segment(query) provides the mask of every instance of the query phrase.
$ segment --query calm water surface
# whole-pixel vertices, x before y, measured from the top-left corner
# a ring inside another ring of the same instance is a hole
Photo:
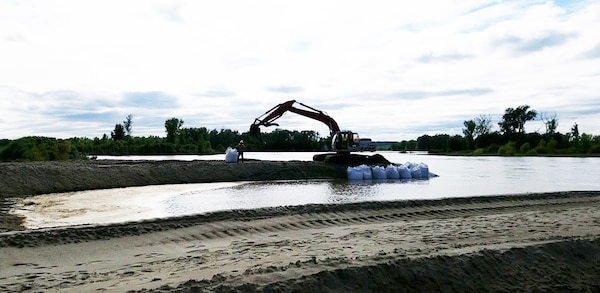
[[[402,200],[415,199],[435,199],[440,198],[541,192],[585,190],[600,190],[600,158],[524,157],[458,157],[415,154],[403,154],[396,152],[378,152],[394,163],[422,162],[428,165],[431,172],[440,176],[426,180],[386,180],[380,181],[312,180],[254,182],[244,183],[231,187],[209,189],[205,188],[172,196],[163,202],[162,209],[172,215],[179,215],[229,209],[242,209],[314,203],[342,203],[362,201]],[[303,160],[310,161],[315,153],[259,153],[245,152],[246,158],[265,160]],[[198,156],[108,157],[102,156],[97,159],[196,160],[224,160],[224,155]]]

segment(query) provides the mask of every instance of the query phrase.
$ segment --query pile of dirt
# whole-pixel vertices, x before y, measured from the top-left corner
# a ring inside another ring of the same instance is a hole
[[[600,292],[599,278],[600,274],[600,239],[593,240],[575,240],[525,247],[513,248],[507,251],[487,250],[472,254],[453,256],[440,256],[411,259],[397,259],[381,264],[326,270],[310,275],[264,285],[248,283],[242,285],[234,286],[226,283],[226,278],[217,276],[210,280],[197,281],[191,280],[175,288],[167,286],[150,291],[142,290],[137,292],[200,292],[204,290],[212,292]]]

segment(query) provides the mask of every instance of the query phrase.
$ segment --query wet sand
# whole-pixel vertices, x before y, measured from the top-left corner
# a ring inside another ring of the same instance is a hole
[[[334,205],[313,205],[218,212],[181,217],[119,223],[8,231],[0,233],[0,292],[29,292],[50,291],[83,292],[99,291],[116,292],[132,291],[145,292],[410,292],[418,291],[503,292],[596,292],[600,290],[600,191],[531,194],[415,201],[370,202]]]

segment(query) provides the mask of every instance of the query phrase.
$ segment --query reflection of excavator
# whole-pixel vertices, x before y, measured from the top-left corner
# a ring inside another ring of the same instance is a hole
[[[320,161],[352,165],[363,164],[390,164],[387,160],[378,154],[371,156],[352,154],[350,153],[367,150],[374,150],[374,145],[370,139],[360,139],[358,134],[351,131],[341,131],[336,121],[322,111],[316,109],[294,100],[290,100],[274,107],[256,119],[250,127],[250,135],[256,136],[260,134],[260,126],[280,126],[273,122],[279,118],[288,111],[294,113],[323,122],[329,127],[332,139],[331,146],[331,150],[337,153],[316,154],[312,159],[316,161]],[[304,109],[295,107],[295,104],[301,105]]]

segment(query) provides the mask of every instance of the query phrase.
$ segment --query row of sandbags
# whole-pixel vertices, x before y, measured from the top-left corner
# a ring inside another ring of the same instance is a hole
[[[430,175],[428,166],[423,163],[414,163],[408,162],[404,164],[391,164],[385,167],[381,166],[375,166],[361,165],[347,168],[347,175],[349,180],[396,179],[429,179]]]

